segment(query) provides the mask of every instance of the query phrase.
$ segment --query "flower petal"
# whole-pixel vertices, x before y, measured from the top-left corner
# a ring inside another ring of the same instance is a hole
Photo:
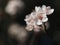
[[[41,7],[37,7],[36,5],[35,10],[37,12],[39,12],[41,9]]]
[[[46,6],[44,4],[42,7],[43,12],[46,12]]]
[[[42,20],[42,22],[47,22],[48,20],[47,16],[46,18],[45,16]]]
[[[54,11],[54,9],[50,9],[47,14],[48,14],[48,15],[53,13]]]
[[[38,18],[37,25],[41,25],[42,23],[43,22],[39,19]]]
[[[29,25],[29,26],[26,27],[26,30],[31,31],[33,30],[33,27]]]
[[[47,9],[51,9],[50,5],[49,7],[48,5]]]

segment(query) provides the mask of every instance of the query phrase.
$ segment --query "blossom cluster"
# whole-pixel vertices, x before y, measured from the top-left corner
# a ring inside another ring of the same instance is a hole
[[[48,21],[48,19],[47,15],[49,15],[53,13],[54,11],[55,10],[50,8],[52,7],[48,6],[42,5],[42,7],[38,6],[35,6],[35,10],[32,12],[31,13],[31,14],[26,15],[25,19],[23,20],[25,20],[27,25],[26,28],[28,31],[33,31],[31,30],[37,31],[42,27],[38,26],[43,24],[43,23]]]

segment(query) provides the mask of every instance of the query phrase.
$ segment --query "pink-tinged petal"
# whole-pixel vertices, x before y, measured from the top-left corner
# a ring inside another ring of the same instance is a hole
[[[36,5],[35,10],[37,12],[39,12],[41,9],[41,7],[37,7]]]
[[[27,14],[25,18],[29,18],[29,14],[28,16]]]
[[[47,22],[48,20],[47,16],[46,18],[45,16],[42,20],[42,22]]]
[[[47,15],[49,15],[53,13],[54,11],[54,9],[50,9],[49,11],[48,9]]]
[[[34,27],[34,32],[39,32],[40,31],[40,27],[36,25]]]
[[[45,14],[46,10],[46,6],[44,4],[42,7],[42,10]]]
[[[27,26],[26,29],[28,31],[32,31],[33,30],[33,26]]]
[[[42,25],[42,22],[39,18],[37,21],[37,25]]]
[[[51,9],[50,5],[49,7],[48,5],[47,9]]]

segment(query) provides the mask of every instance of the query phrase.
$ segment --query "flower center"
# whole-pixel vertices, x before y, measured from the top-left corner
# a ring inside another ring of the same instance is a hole
[[[38,17],[41,21],[43,18],[42,13],[40,13],[39,15],[38,13]]]

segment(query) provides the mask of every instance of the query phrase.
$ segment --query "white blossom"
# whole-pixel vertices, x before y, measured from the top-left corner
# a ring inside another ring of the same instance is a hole
[[[37,6],[39,7],[36,6],[35,9],[35,11],[28,15],[27,14],[25,20],[27,25],[26,29],[31,31],[32,30],[39,30],[41,28],[38,26],[43,24],[43,23],[48,21],[48,19],[47,15],[51,14],[55,11],[54,10],[53,8],[52,10],[50,6],[46,7],[44,4],[42,7]]]

